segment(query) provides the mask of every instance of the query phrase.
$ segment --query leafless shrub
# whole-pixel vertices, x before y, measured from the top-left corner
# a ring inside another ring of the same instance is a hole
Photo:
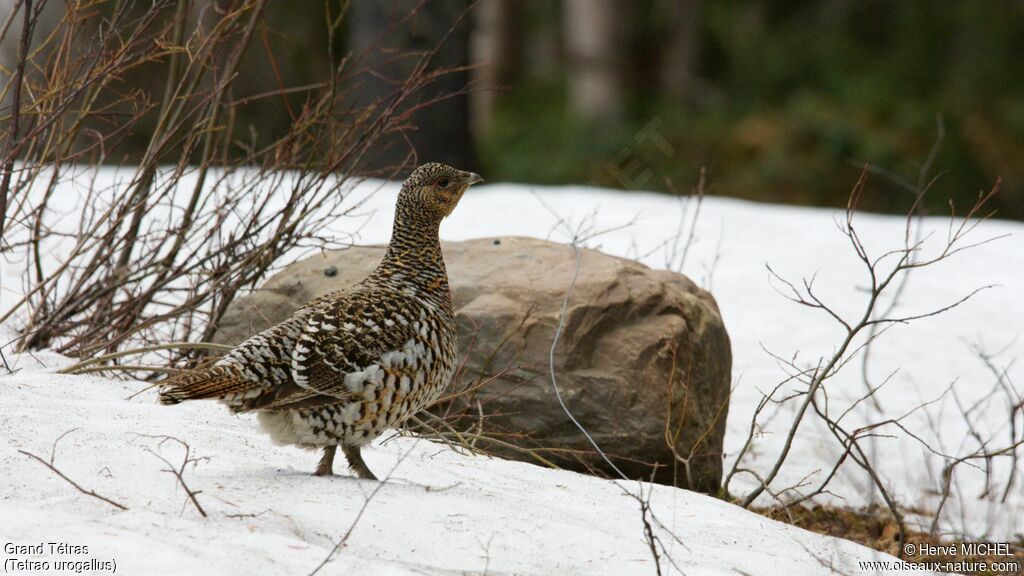
[[[922,220],[926,214],[925,205],[921,200],[935,182],[931,175],[936,159],[945,139],[945,127],[941,115],[936,118],[936,139],[919,171],[916,183],[912,183],[886,170],[868,166],[868,170],[880,174],[911,195],[915,200],[913,211],[914,244],[923,242],[924,229]],[[871,380],[869,368],[871,361],[872,344],[882,325],[874,324],[868,327],[866,343],[861,354],[861,374],[866,390],[870,393],[870,402],[880,414],[881,408],[877,398],[873,393],[875,387]],[[909,268],[899,279],[884,309],[877,309],[874,314],[879,317],[891,315],[900,303],[913,271]]]
[[[663,240],[645,251],[641,252],[634,242],[629,255],[638,260],[644,260],[656,254],[661,253],[664,269],[673,271],[680,274],[684,273],[690,252],[697,238],[697,230],[705,198],[708,194],[707,169],[702,166],[696,185],[688,192],[682,193],[673,181],[666,179],[665,186],[679,200],[679,216],[677,225],[672,233]],[[714,274],[722,255],[721,244],[724,234],[720,234],[711,261],[702,263],[704,277],[700,284],[709,291],[713,284]]]
[[[953,454],[942,450],[929,451],[930,455],[938,456],[942,463],[940,477],[937,482],[938,505],[931,513],[932,519],[928,531],[931,538],[946,536],[941,530],[949,498],[956,491],[962,501],[966,498],[988,499],[1006,506],[1008,497],[1022,472],[1018,455],[1024,444],[1024,391],[1018,390],[1008,372],[1015,358],[1003,365],[996,360],[1003,351],[991,352],[978,343],[969,345],[974,354],[990,373],[994,381],[988,392],[967,406],[954,389],[951,393],[959,419],[967,425],[968,433]],[[957,485],[957,471],[962,466],[967,466],[984,475],[982,491],[965,497]],[[991,425],[993,405],[1003,405],[1007,411],[1004,417],[995,416],[1004,426]],[[941,431],[937,422],[930,420],[933,435],[941,442]],[[1000,470],[996,465],[996,460],[1008,460],[1007,466],[1003,466],[1004,475],[999,477]],[[968,534],[954,534],[955,537],[968,538]]]
[[[18,65],[4,90],[14,92],[14,106],[0,136],[5,145],[0,189],[7,226],[0,249],[3,258],[20,258],[26,268],[21,300],[0,313],[0,323],[16,316],[20,322],[19,349],[48,348],[83,359],[110,354],[159,342],[207,341],[234,297],[301,252],[342,245],[346,238],[325,237],[326,226],[353,209],[342,205],[363,175],[391,176],[401,165],[371,172],[364,168],[380,138],[407,130],[412,112],[437,100],[418,98],[422,90],[455,69],[435,69],[430,63],[436,48],[422,53],[390,55],[415,61],[411,74],[395,81],[393,91],[385,97],[355,105],[352,93],[374,71],[363,64],[367,54],[346,54],[316,86],[284,87],[267,94],[236,95],[235,78],[255,32],[266,26],[263,0],[237,0],[227,5],[208,3],[200,17],[189,16],[189,2],[158,1],[144,6],[113,1],[69,2],[53,33],[33,39],[32,31],[46,0],[17,4],[25,23]],[[235,113],[250,101],[300,93],[305,97],[285,135],[259,148],[233,140]],[[122,157],[126,137],[140,126],[152,127],[138,166],[117,169],[107,166]],[[157,67],[165,73],[164,93],[158,97],[132,85],[124,77],[140,67]],[[337,35],[347,2],[323,3],[330,38]],[[173,348],[158,351],[165,363],[198,358],[195,349]],[[76,217],[71,203],[84,208]]]
[[[778,292],[794,303],[816,310],[842,327],[842,336],[830,356],[820,358],[808,366],[798,365],[796,359],[772,355],[787,372],[787,377],[766,395],[755,411],[748,436],[724,482],[724,489],[728,493],[731,480],[738,474],[747,474],[757,479],[756,487],[737,501],[747,508],[763,493],[770,493],[784,508],[827,492],[829,484],[844,462],[850,460],[864,470],[899,525],[901,543],[906,537],[901,509],[879,476],[876,462],[869,456],[863,443],[881,434],[882,429],[896,429],[921,442],[927,450],[935,450],[904,426],[901,421],[911,414],[926,407],[927,403],[916,407],[899,417],[881,419],[856,428],[849,427],[842,422],[858,405],[873,399],[893,375],[876,386],[870,386],[862,396],[839,414],[831,413],[826,385],[850,362],[885,332],[887,327],[941,314],[954,308],[988,287],[983,286],[944,306],[915,314],[899,315],[894,312],[895,306],[883,306],[884,300],[900,290],[910,271],[935,265],[960,252],[990,241],[995,238],[973,241],[968,238],[978,225],[987,218],[986,204],[998,191],[998,181],[991,191],[981,194],[962,219],[952,213],[946,238],[935,254],[923,255],[923,246],[927,238],[915,233],[917,208],[927,188],[922,187],[907,215],[903,246],[874,255],[870,254],[859,234],[856,224],[857,206],[867,180],[865,170],[851,193],[844,217],[837,225],[865,270],[867,288],[861,311],[854,316],[845,316],[817,295],[813,278],[804,280],[799,286],[785,279],[768,266],[770,278],[780,284]],[[803,484],[779,489],[772,488],[808,413],[817,416],[838,443],[841,452],[823,481],[809,491],[802,491]],[[759,425],[758,418],[768,404],[781,405],[791,401],[798,401],[787,431],[782,449],[766,472],[757,472],[744,463]],[[793,383],[801,384],[804,388],[779,398],[782,388]],[[796,497],[781,498],[785,492],[795,492]]]

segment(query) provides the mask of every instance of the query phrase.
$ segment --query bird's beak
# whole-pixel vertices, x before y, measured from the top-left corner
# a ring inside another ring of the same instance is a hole
[[[484,181],[482,177],[475,173],[468,173],[468,175],[466,178],[466,186],[470,186],[474,184],[481,183]]]

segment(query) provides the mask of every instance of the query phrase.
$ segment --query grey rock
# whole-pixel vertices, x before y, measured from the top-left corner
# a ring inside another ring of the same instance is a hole
[[[722,474],[722,449],[731,380],[731,347],[715,298],[686,277],[587,249],[580,249],[578,274],[566,307],[565,324],[554,355],[557,381],[565,405],[624,474],[715,494]],[[443,244],[459,327],[460,354],[466,361],[454,384],[456,390],[486,380],[472,398],[462,397],[434,411],[468,415],[455,426],[463,430],[479,419],[485,431],[521,446],[543,449],[534,452],[564,468],[616,475],[561,409],[551,382],[549,354],[567,291],[577,265],[573,247],[532,238],[502,237]],[[298,306],[319,295],[347,287],[368,275],[383,255],[383,247],[357,247],[313,256],[283,269],[257,291],[234,302],[220,322],[215,341],[233,344],[289,316]],[[480,446],[507,458],[537,462],[532,454],[481,441]]]

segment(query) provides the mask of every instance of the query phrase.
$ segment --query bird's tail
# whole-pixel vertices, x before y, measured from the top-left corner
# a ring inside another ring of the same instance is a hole
[[[215,365],[207,367],[202,367],[172,377],[164,382],[159,392],[159,403],[165,405],[172,405],[188,400],[206,399],[233,400],[247,397],[258,391],[258,386],[247,379],[241,374],[237,367],[230,365]]]

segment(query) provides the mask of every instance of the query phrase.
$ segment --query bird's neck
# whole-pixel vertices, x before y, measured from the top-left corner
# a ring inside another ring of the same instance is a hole
[[[384,257],[373,275],[375,280],[407,292],[414,292],[431,301],[450,307],[450,291],[439,238],[439,221],[400,210],[396,213],[391,240]]]

